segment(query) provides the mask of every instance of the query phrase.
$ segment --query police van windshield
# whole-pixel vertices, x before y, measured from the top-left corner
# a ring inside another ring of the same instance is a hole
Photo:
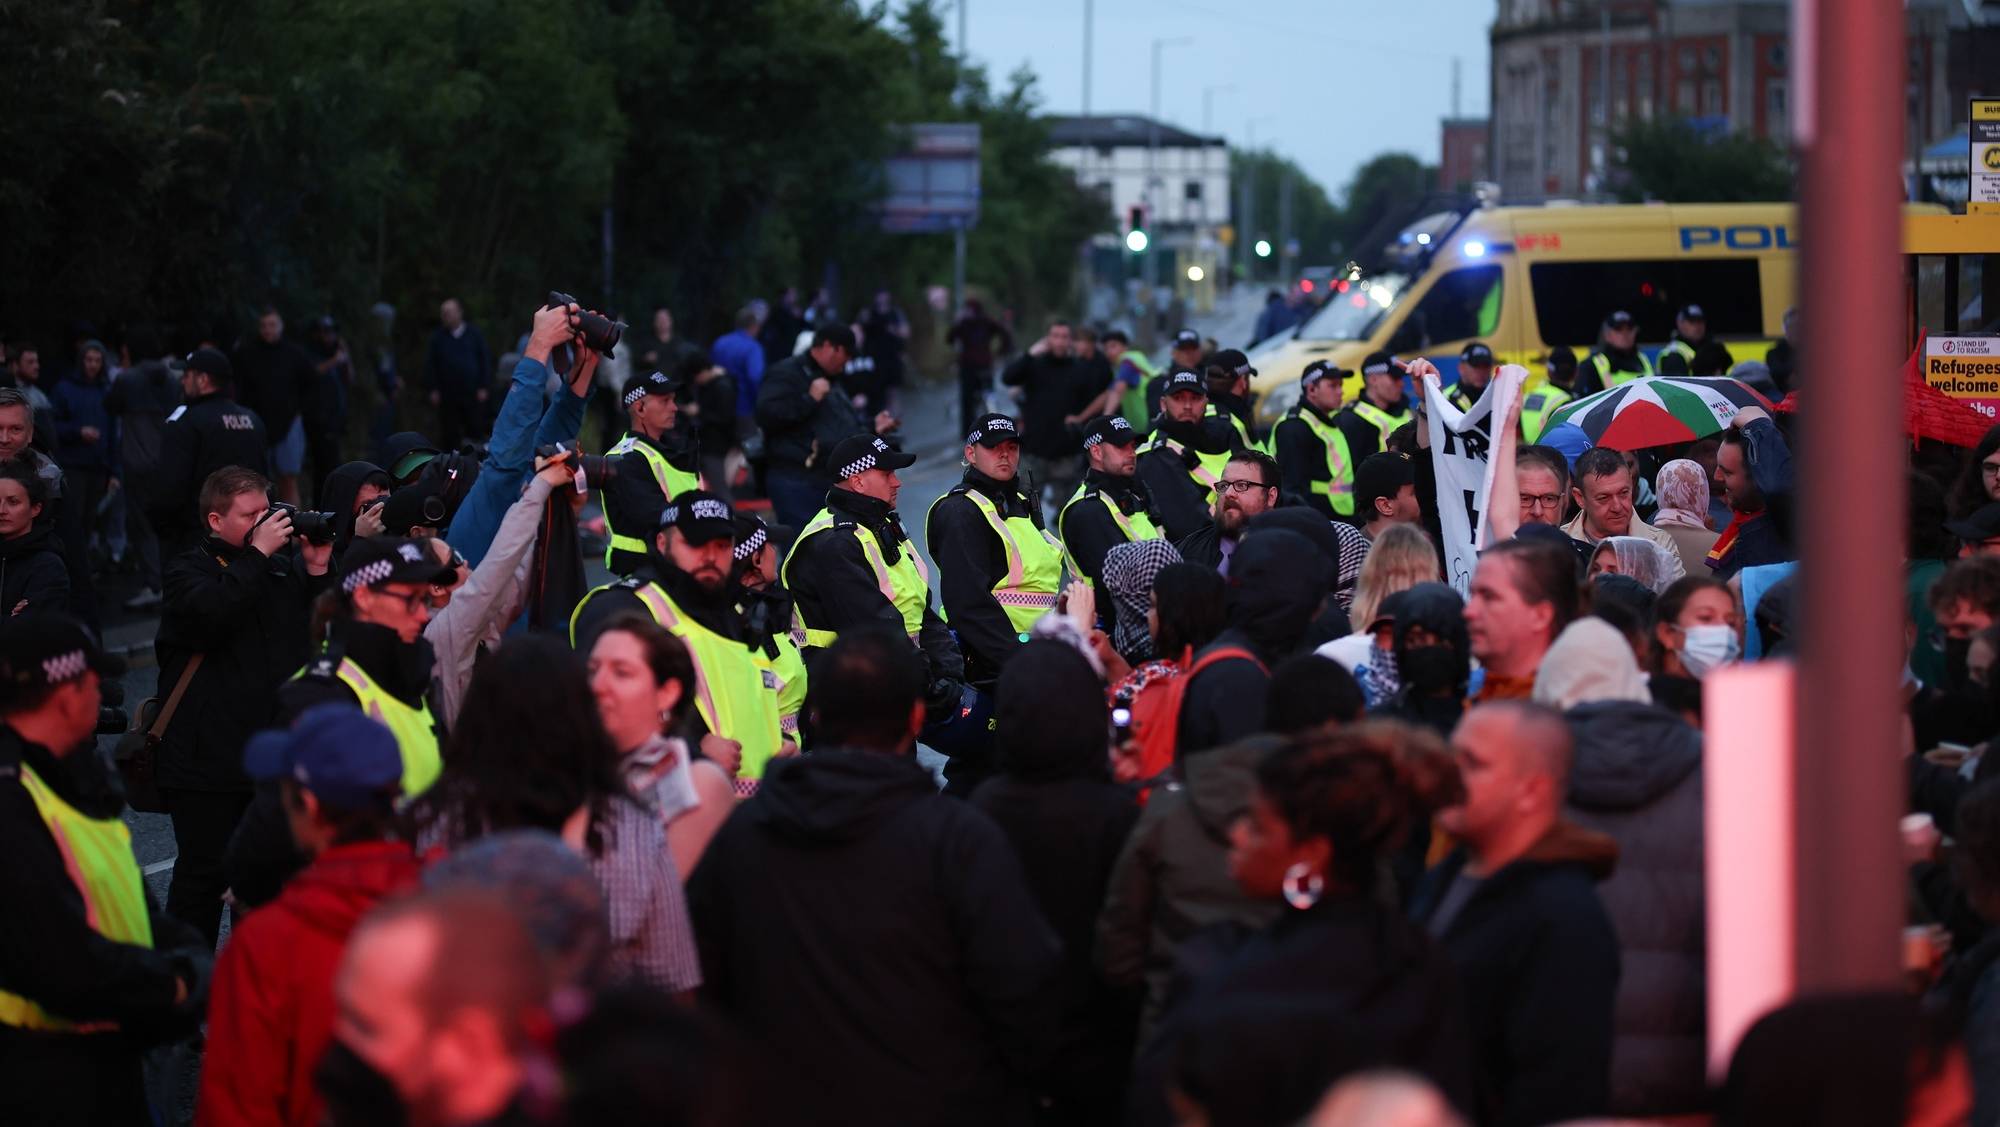
[[[1385,318],[1395,309],[1409,289],[1411,278],[1405,274],[1393,272],[1369,276],[1350,285],[1346,292],[1337,292],[1297,330],[1296,339],[1319,341],[1356,341],[1369,339]]]

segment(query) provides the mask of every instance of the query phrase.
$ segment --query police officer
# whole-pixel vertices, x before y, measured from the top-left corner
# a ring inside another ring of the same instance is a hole
[[[1599,345],[1580,368],[1573,394],[1579,398],[1640,378],[1655,375],[1652,365],[1637,347],[1638,326],[1634,317],[1628,311],[1613,311],[1604,321]]]
[[[1570,348],[1558,346],[1550,351],[1547,361],[1547,383],[1524,395],[1520,418],[1521,433],[1524,443],[1536,443],[1547,427],[1549,416],[1572,401],[1578,366],[1574,352]]]
[[[1056,606],[1063,568],[1060,544],[1043,528],[1041,506],[1023,490],[1017,478],[1020,455],[1019,428],[1010,416],[989,413],[978,419],[963,448],[967,468],[961,481],[933,503],[926,518],[927,542],[940,573],[940,588],[945,617],[960,640],[969,683],[988,690],[1011,655],[1028,638],[1033,622]]]
[[[618,460],[618,471],[603,492],[605,526],[609,540],[605,560],[607,568],[620,576],[632,574],[646,558],[650,534],[665,503],[681,493],[699,487],[698,462],[693,442],[683,442],[672,456],[664,440],[676,431],[678,384],[658,371],[633,375],[626,383],[620,398],[628,417],[627,431],[604,455]]]
[[[1250,429],[1251,410],[1248,396],[1251,379],[1258,373],[1241,350],[1226,349],[1217,351],[1208,361],[1205,373],[1209,387],[1209,402],[1205,417],[1221,418],[1230,423],[1237,434],[1240,446],[1254,446]]]
[[[188,356],[180,377],[185,402],[168,416],[162,435],[157,474],[142,495],[150,499],[152,524],[161,534],[163,558],[195,546],[203,520],[196,511],[198,491],[211,474],[226,466],[239,466],[269,477],[267,437],[263,421],[253,412],[231,400],[227,392],[233,376],[230,361],[218,350],[203,347]]]
[[[1303,372],[1300,400],[1273,429],[1273,444],[1284,492],[1302,498],[1307,505],[1329,518],[1351,518],[1355,512],[1353,490],[1355,462],[1347,436],[1334,423],[1341,412],[1344,373],[1325,359],[1309,363]]]
[[[1386,449],[1388,436],[1412,419],[1402,376],[1387,352],[1376,352],[1366,357],[1361,365],[1362,387],[1360,397],[1333,417],[1333,424],[1347,439],[1348,453],[1353,464],[1373,453]]]
[[[1209,391],[1205,379],[1192,370],[1182,369],[1169,373],[1152,434],[1138,454],[1137,471],[1153,503],[1153,512],[1167,540],[1186,537],[1209,523],[1215,487],[1232,452],[1243,447],[1235,429],[1221,419],[1205,416]]]
[[[1444,391],[1445,397],[1462,411],[1469,411],[1484,392],[1491,380],[1495,364],[1495,357],[1489,346],[1479,341],[1473,341],[1462,350],[1459,367],[1459,379]]]
[[[0,944],[0,1103],[10,1124],[131,1124],[151,1122],[140,1068],[143,1050],[195,1031],[203,1014],[213,951],[188,927],[157,913],[150,904],[122,817],[124,796],[91,744],[100,705],[100,677],[122,674],[124,664],[103,653],[80,623],[53,612],[17,620],[0,634],[0,857],[0,911],[8,939]]]
[[[1185,328],[1176,333],[1170,352],[1170,363],[1166,371],[1149,379],[1146,385],[1146,407],[1149,418],[1160,415],[1170,376],[1177,370],[1203,371],[1204,342],[1200,334],[1193,329]]]
[[[1088,467],[1084,480],[1063,506],[1056,521],[1069,571],[1095,587],[1101,580],[1104,557],[1112,547],[1122,543],[1160,538],[1159,530],[1150,513],[1150,497],[1137,477],[1137,433],[1120,414],[1094,419],[1083,440]],[[1099,601],[1100,610],[1110,610],[1109,598]]]
[[[1705,312],[1701,305],[1689,303],[1677,311],[1675,332],[1668,345],[1663,348],[1659,355],[1658,372],[1663,375],[1687,375],[1691,373],[1697,353],[1708,340]]]
[[[799,721],[807,690],[807,671],[800,648],[800,640],[794,636],[792,599],[780,582],[777,538],[772,529],[756,516],[739,512],[735,516],[735,540],[732,552],[731,584],[736,596],[736,607],[746,627],[746,638],[754,644],[753,657],[770,675],[766,682],[776,695],[782,739],[795,750],[799,741]]]
[[[571,641],[578,652],[588,652],[602,626],[624,612],[648,617],[681,639],[688,649],[696,670],[695,709],[703,729],[700,750],[733,777],[759,779],[767,762],[783,750],[775,678],[768,678],[753,656],[755,645],[738,613],[730,583],[735,542],[734,510],[727,500],[699,489],[682,493],[664,507],[656,523],[655,552],[628,578],[591,590],[577,606],[571,618]]]

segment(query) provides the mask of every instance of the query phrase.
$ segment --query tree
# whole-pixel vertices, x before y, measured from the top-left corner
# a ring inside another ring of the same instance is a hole
[[[1788,155],[1774,143],[1745,134],[1701,129],[1685,118],[1665,118],[1634,122],[1613,134],[1616,163],[1612,184],[1623,201],[1700,202],[1786,201],[1793,197],[1794,169]]]
[[[1359,245],[1383,221],[1399,215],[1435,191],[1437,169],[1406,153],[1383,153],[1372,158],[1358,169],[1344,190],[1340,234],[1341,240],[1351,256],[1363,250]]]
[[[1339,208],[1329,199],[1325,188],[1303,171],[1294,161],[1266,149],[1254,150],[1231,150],[1231,178],[1248,185],[1253,197],[1254,230],[1236,209],[1242,198],[1240,189],[1232,201],[1232,223],[1242,244],[1253,245],[1259,238],[1269,239],[1276,247],[1280,234],[1282,181],[1289,176],[1293,182],[1291,236],[1299,241],[1302,266],[1331,261],[1342,233],[1342,216]]]

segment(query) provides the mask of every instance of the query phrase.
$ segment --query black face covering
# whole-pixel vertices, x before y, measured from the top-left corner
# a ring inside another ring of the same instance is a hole
[[[1947,638],[1944,643],[1945,665],[1945,677],[1944,686],[1949,692],[1962,693],[1975,688],[1969,675],[1969,651],[1972,640]]]
[[[392,1081],[336,1038],[322,1057],[315,1071],[316,1086],[326,1105],[326,1121],[336,1127],[398,1127],[407,1122],[406,1111]]]
[[[1407,648],[1398,655],[1398,668],[1402,682],[1419,696],[1440,696],[1457,692],[1462,661],[1450,647],[1438,645]]]

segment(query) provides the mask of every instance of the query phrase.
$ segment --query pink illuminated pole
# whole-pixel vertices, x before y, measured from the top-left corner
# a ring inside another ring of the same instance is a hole
[[[1897,0],[1799,0],[1797,51],[1807,83],[1798,136],[1802,146],[1800,288],[1804,331],[1799,368],[1809,388],[1797,453],[1802,614],[1797,685],[1794,830],[1796,986],[1800,992],[1897,986],[1903,901],[1897,833],[1907,791],[1900,759],[1905,441],[1901,432],[1902,303],[1887,297],[1902,290],[1900,161],[1904,120],[1905,11]]]

